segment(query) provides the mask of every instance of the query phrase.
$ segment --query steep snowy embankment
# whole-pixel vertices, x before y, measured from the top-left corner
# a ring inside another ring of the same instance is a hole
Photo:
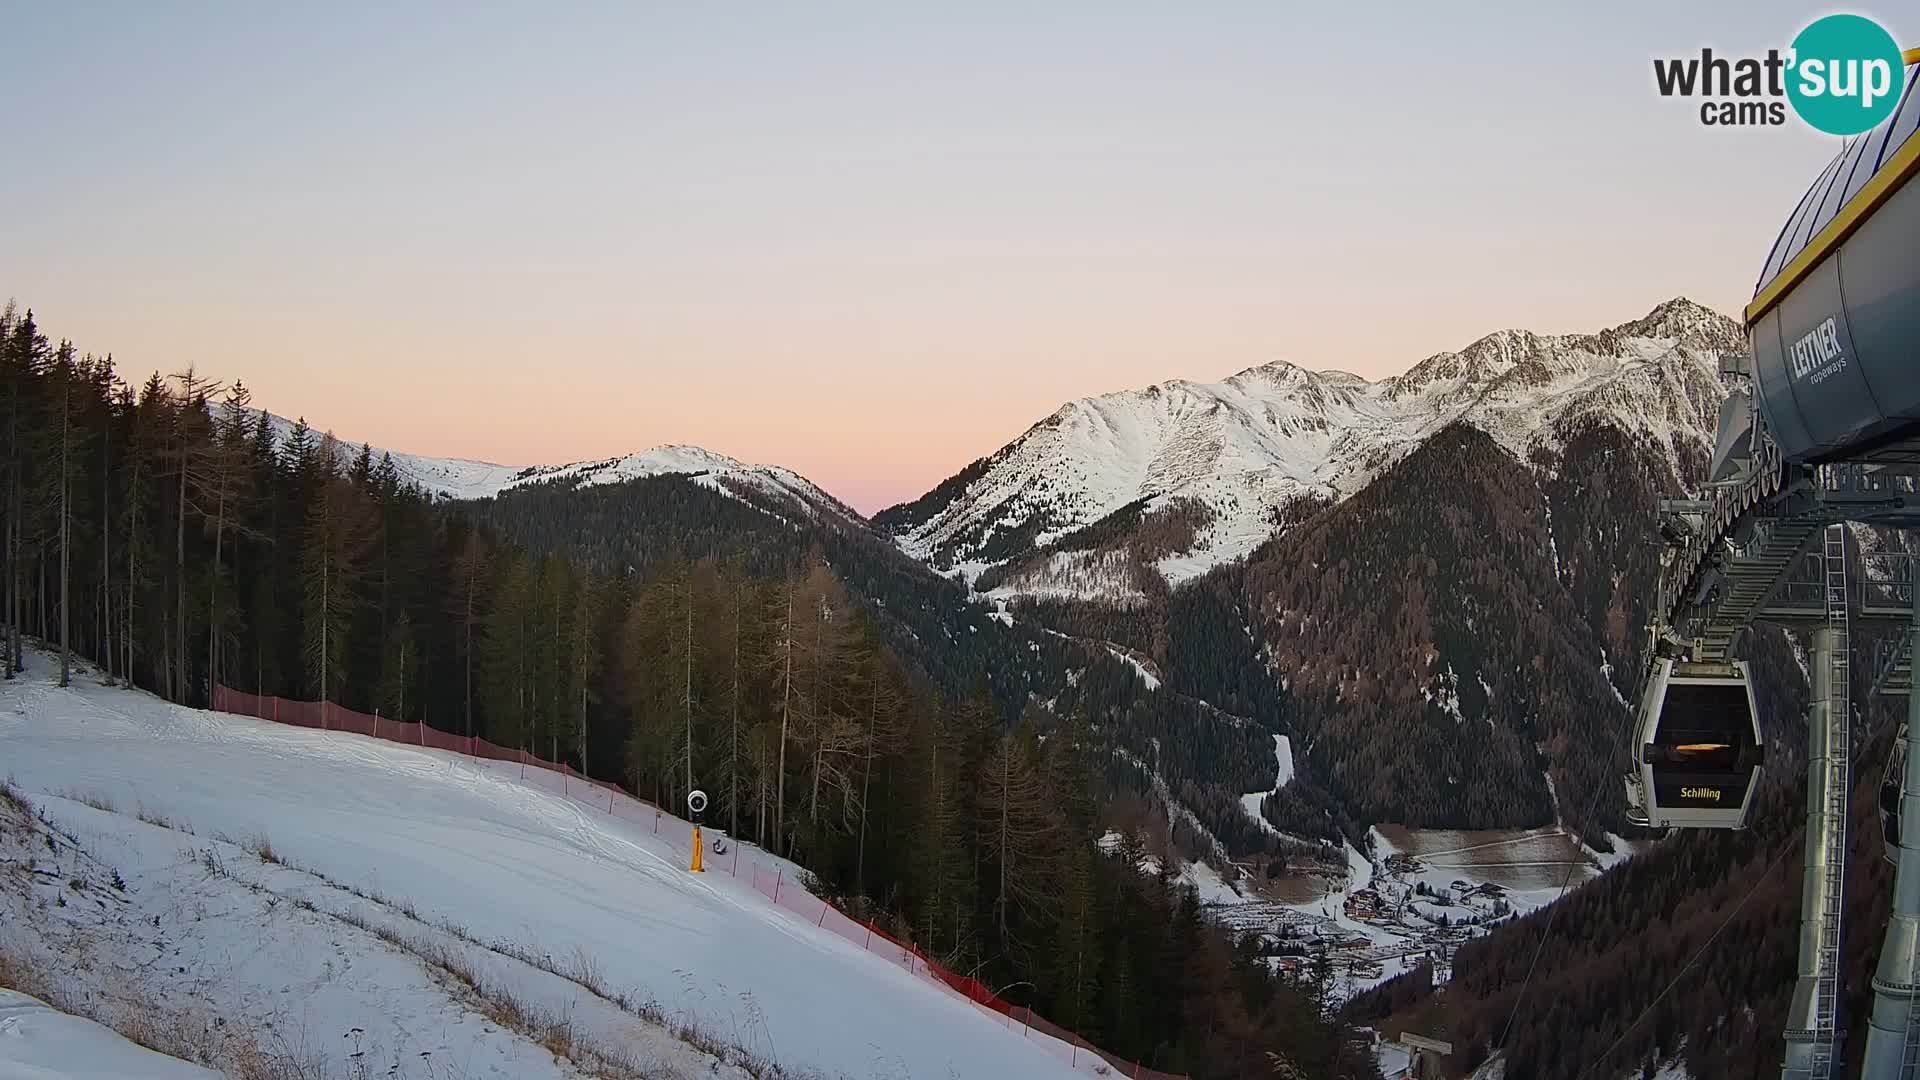
[[[102,923],[84,930],[123,936],[127,975],[172,992],[171,967],[196,976],[190,989],[224,1014],[294,1031],[333,1054],[356,1029],[410,1076],[433,1076],[453,1059],[501,1076],[561,1075],[543,1049],[489,1025],[406,955],[339,921],[349,917],[459,953],[486,977],[604,1042],[633,1041],[664,1065],[647,1075],[730,1075],[713,1062],[573,984],[488,947],[493,942],[565,970],[591,970],[599,984],[787,1067],[853,1077],[1074,1076],[1038,1039],[987,1017],[951,991],[773,906],[743,879],[686,873],[683,857],[644,828],[519,781],[513,769],[347,734],[320,732],[170,706],[145,694],[103,687],[88,673],[68,691],[50,686],[47,659],[34,656],[29,674],[0,688],[0,771],[75,844],[63,858],[125,869],[125,894],[101,899]],[[255,855],[263,839],[279,861]]]
[[[146,1080],[218,1080],[218,1074],[138,1046],[100,1024],[62,1012],[33,997],[10,990],[0,988],[0,1077],[12,1080],[121,1080],[136,1077]]]

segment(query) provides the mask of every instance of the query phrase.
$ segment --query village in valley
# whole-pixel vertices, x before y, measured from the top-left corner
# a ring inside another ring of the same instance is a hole
[[[1231,886],[1204,863],[1187,868],[1210,918],[1240,935],[1255,934],[1270,965],[1341,1000],[1429,962],[1436,983],[1447,980],[1458,945],[1552,900],[1569,871],[1577,885],[1614,860],[1579,847],[1554,827],[1503,834],[1425,833],[1396,836],[1402,844],[1424,848],[1420,856],[1402,850],[1377,828],[1369,834],[1376,854],[1372,861],[1347,844],[1344,867],[1322,864],[1286,880],[1282,890],[1245,873]],[[1319,896],[1298,896],[1302,886],[1319,888]]]

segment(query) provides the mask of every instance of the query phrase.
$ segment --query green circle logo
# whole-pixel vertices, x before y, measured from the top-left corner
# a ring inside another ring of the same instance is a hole
[[[1829,135],[1850,136],[1871,130],[1890,116],[1900,101],[1906,78],[1901,52],[1893,37],[1874,21],[1851,13],[1825,16],[1804,28],[1792,42],[1787,94],[1796,112],[1811,126]]]

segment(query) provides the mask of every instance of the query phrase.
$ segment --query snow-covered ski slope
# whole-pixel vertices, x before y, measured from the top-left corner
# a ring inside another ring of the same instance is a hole
[[[794,1071],[851,1077],[1046,1077],[1091,1074],[1100,1062],[1082,1050],[1076,1069],[1057,1056],[1062,1044],[1008,1023],[925,976],[800,919],[740,878],[717,872],[691,876],[683,855],[643,826],[520,781],[517,768],[336,732],[315,731],[173,706],[145,694],[101,685],[97,674],[82,674],[70,690],[51,686],[50,660],[33,656],[29,673],[0,688],[0,773],[83,841],[110,848],[167,832],[134,819],[135,809],[193,830],[159,838],[190,852],[224,836],[238,841],[230,856],[270,890],[287,888],[281,877],[320,878],[381,898],[429,926],[453,925],[474,941],[509,943],[522,952],[556,958],[589,957],[606,985],[749,1047]],[[378,1027],[385,1013],[408,1013],[404,989],[367,1000],[367,1016],[344,1017],[338,1000],[317,1021]],[[241,991],[289,1005],[287,985],[272,985],[272,968],[236,967]],[[271,867],[233,855],[263,836],[285,864]],[[584,999],[572,1009],[576,1024],[593,1023],[608,1011]],[[119,809],[104,813],[77,800],[105,800]],[[254,940],[233,940],[237,951],[264,947]],[[352,969],[335,977],[351,988]]]
[[[0,988],[0,1078],[11,1080],[121,1080],[136,1077],[146,1080],[217,1080],[218,1074],[142,1048],[100,1024],[59,1011],[31,996]]]

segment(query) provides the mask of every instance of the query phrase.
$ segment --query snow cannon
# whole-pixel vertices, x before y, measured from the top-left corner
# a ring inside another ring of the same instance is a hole
[[[687,804],[693,823],[690,847],[691,851],[690,872],[704,872],[703,861],[704,845],[701,826],[702,817],[708,805],[708,798],[704,790],[694,789],[688,793]]]

